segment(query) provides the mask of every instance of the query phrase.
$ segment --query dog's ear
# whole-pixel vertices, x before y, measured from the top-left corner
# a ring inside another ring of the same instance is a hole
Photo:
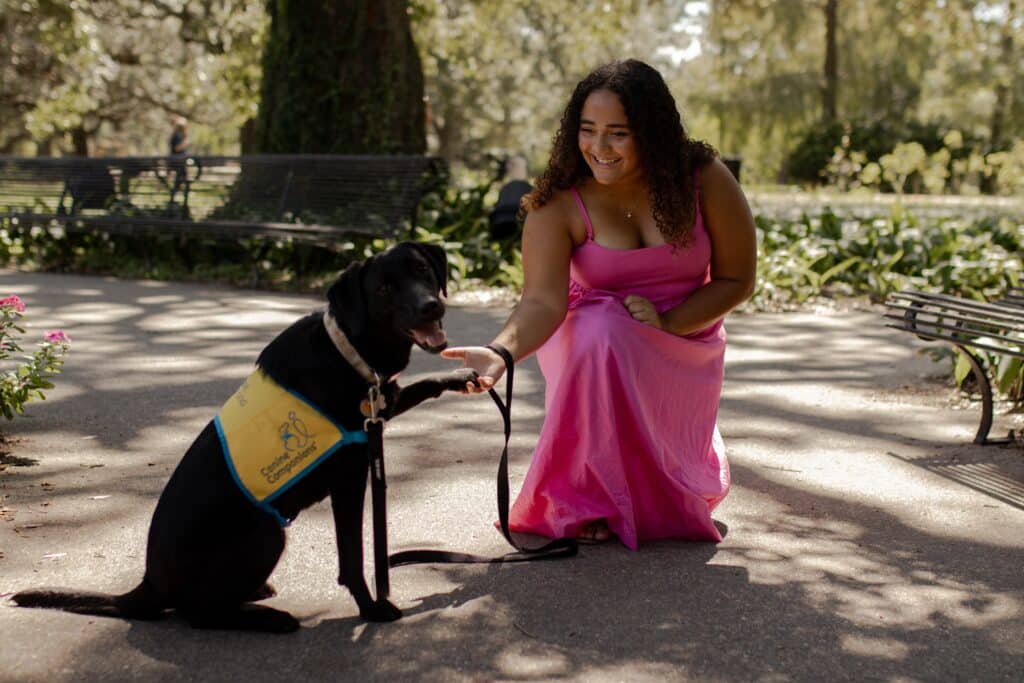
[[[410,244],[420,251],[426,258],[433,270],[441,291],[446,298],[447,296],[447,285],[448,271],[446,254],[443,248],[437,245],[411,242]]]
[[[354,262],[348,266],[328,290],[327,297],[332,310],[338,322],[350,336],[358,336],[364,330],[367,320],[367,305],[362,281],[364,264],[360,262]]]

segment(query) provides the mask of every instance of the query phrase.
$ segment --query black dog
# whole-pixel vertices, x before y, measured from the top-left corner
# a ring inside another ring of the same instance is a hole
[[[159,619],[166,609],[174,608],[195,627],[287,632],[299,628],[299,622],[287,612],[249,603],[275,595],[267,581],[283,550],[286,536],[279,520],[293,520],[300,511],[331,495],[340,565],[339,583],[348,587],[364,619],[378,622],[398,619],[402,612],[386,599],[374,601],[363,576],[362,520],[368,469],[366,442],[343,445],[325,457],[262,510],[244,493],[226,459],[219,423],[211,420],[188,450],[160,496],[149,530],[145,575],[139,586],[122,596],[46,589],[20,592],[12,598],[21,606],[57,608],[78,613],[138,619]],[[441,247],[406,242],[348,268],[328,290],[329,313],[367,365],[384,379],[385,418],[389,418],[445,391],[462,389],[476,374],[463,368],[401,388],[391,378],[407,366],[413,343],[435,354],[447,344],[440,324],[445,308],[437,293],[445,290],[447,267]],[[327,317],[318,312],[299,319],[264,348],[256,362],[261,374],[306,399],[336,424],[357,435],[362,433],[368,382],[342,356],[325,327]],[[307,435],[301,419],[281,425],[279,448],[304,446]]]

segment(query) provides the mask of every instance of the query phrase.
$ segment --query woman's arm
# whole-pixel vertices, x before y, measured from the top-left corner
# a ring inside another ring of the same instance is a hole
[[[701,171],[701,206],[705,226],[711,242],[710,281],[692,294],[686,301],[654,318],[649,303],[638,297],[627,297],[625,302],[631,313],[638,319],[678,335],[685,335],[697,332],[716,322],[751,295],[755,287],[757,253],[756,234],[753,218],[745,196],[729,170],[720,160],[716,159]]]
[[[520,301],[492,343],[501,345],[508,349],[516,361],[527,357],[542,345],[555,331],[565,317],[568,297],[569,264],[573,243],[569,225],[561,201],[556,199],[542,207],[529,212],[524,227],[522,246],[524,277],[524,287]],[[464,359],[466,366],[475,369],[479,374],[478,386],[466,387],[472,394],[491,388],[504,372],[504,363],[499,355],[483,347],[455,347],[442,352],[443,357]]]

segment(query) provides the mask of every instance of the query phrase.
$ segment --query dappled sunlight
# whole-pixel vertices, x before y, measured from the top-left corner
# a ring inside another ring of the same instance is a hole
[[[904,392],[922,366],[907,345],[887,334],[870,311],[836,315],[743,315],[729,321],[730,341],[720,425],[732,465],[733,491],[713,514],[726,531],[723,543],[646,542],[634,553],[615,543],[583,547],[577,558],[553,562],[492,565],[413,565],[391,571],[392,596],[407,618],[389,625],[363,624],[348,593],[337,585],[338,564],[330,502],[310,507],[289,529],[288,546],[271,580],[280,594],[266,603],[292,611],[304,624],[298,635],[281,639],[237,633],[191,631],[180,619],[131,623],[54,613],[0,609],[6,627],[83,628],[75,639],[41,645],[47,657],[76,662],[78,678],[100,677],[104,669],[82,653],[108,650],[155,678],[197,675],[195,661],[218,662],[217,675],[242,679],[256,661],[268,678],[293,676],[296,647],[302,652],[303,671],[332,671],[347,679],[674,680],[815,680],[822,661],[867,680],[944,679],[951,656],[983,680],[1007,678],[1007,662],[1021,655],[1021,457],[1009,449],[983,449],[967,443],[977,417],[921,392]],[[89,278],[0,273],[0,278],[50,324],[78,303],[110,300],[116,319],[69,324],[74,343],[55,390],[12,425],[25,465],[10,465],[0,476],[0,545],[8,590],[45,584],[118,591],[130,589],[142,575],[147,525],[163,485],[192,440],[251,369],[263,344],[317,302],[309,297],[271,296],[184,286],[162,287]],[[429,548],[498,556],[511,550],[496,528],[495,475],[503,439],[500,415],[488,396],[445,395],[393,420],[385,432],[390,550]],[[518,492],[543,420],[544,385],[534,358],[517,366],[510,462],[511,493]],[[486,342],[501,322],[503,310],[450,307],[445,326],[453,343]],[[402,384],[459,365],[416,351]],[[367,577],[372,577],[372,527],[368,501],[363,536]],[[70,295],[65,290],[98,290],[102,295]]]
[[[179,330],[183,327],[198,327],[215,326],[230,329],[250,329],[256,327],[283,328],[295,321],[298,316],[295,312],[286,310],[282,311],[263,310],[257,307],[252,310],[225,312],[218,307],[219,312],[197,318],[188,326],[182,319],[181,312],[171,314],[150,316],[142,327],[147,330],[160,331]]]
[[[547,652],[543,649],[526,643],[518,643],[508,647],[495,657],[495,668],[504,675],[516,677],[533,678],[562,677],[572,672],[571,662],[567,656],[558,652]]]
[[[180,295],[155,295],[153,296],[141,296],[137,298],[138,303],[145,305],[158,305],[173,304],[181,302],[187,302],[186,298]],[[192,304],[197,307],[209,307],[213,302],[200,301]]]
[[[751,545],[725,545],[720,556],[730,558],[737,554],[748,569],[751,583],[770,585],[799,585],[809,606],[835,615],[856,626],[908,629],[929,629],[945,624],[960,628],[978,629],[1019,618],[1024,610],[1019,593],[995,590],[981,582],[964,581],[942,572],[941,564],[935,565],[921,545],[930,545],[929,540],[907,546],[892,548],[881,547],[863,527],[852,523],[794,517],[788,514],[768,513],[769,502],[758,506],[764,513],[751,518],[741,517],[744,541],[754,541]]]
[[[145,312],[145,307],[96,301],[84,303],[72,303],[61,307],[58,317],[70,323],[86,324],[111,323],[129,319],[140,315]]]
[[[875,657],[895,661],[900,661],[906,659],[910,652],[910,647],[894,638],[887,638],[869,637],[858,634],[846,634],[841,637],[841,647],[843,651],[856,656],[867,657]]]

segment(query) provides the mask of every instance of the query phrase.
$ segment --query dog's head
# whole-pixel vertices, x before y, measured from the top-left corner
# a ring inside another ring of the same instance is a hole
[[[351,264],[331,287],[327,295],[333,312],[342,328],[353,338],[370,331],[391,340],[395,335],[416,344],[428,352],[438,353],[446,347],[447,341],[440,322],[446,310],[438,294],[447,295],[447,264],[444,249],[435,245],[403,242],[364,261]]]

